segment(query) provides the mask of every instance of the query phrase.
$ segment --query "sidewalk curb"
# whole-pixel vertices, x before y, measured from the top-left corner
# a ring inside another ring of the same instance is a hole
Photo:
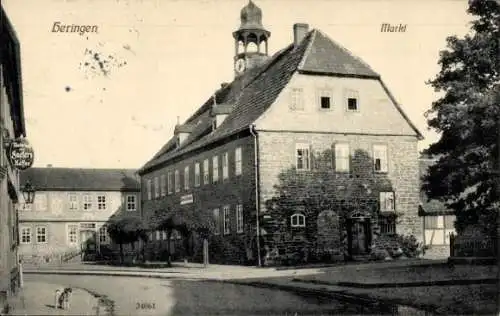
[[[143,274],[129,273],[118,272],[106,271],[53,271],[49,270],[45,271],[40,271],[28,270],[23,272],[24,274],[53,275],[70,275],[93,276],[106,276],[129,277],[149,278],[166,279],[172,279],[176,276],[160,275]]]
[[[297,282],[307,283],[320,285],[333,286],[348,287],[364,289],[385,288],[412,287],[437,286],[446,286],[484,284],[496,284],[500,281],[495,278],[462,279],[452,280],[454,279],[431,281],[418,281],[410,282],[388,283],[373,283],[351,282],[332,282],[310,279],[293,278],[292,281]]]

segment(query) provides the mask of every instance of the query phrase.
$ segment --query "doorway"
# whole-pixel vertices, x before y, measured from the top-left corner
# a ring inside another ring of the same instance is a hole
[[[368,255],[370,251],[371,237],[371,218],[363,214],[356,213],[348,218],[347,222],[348,244],[348,250],[349,254],[352,258],[356,256],[364,256]]]
[[[94,230],[80,230],[80,243],[82,258],[82,260],[93,260],[90,258],[95,257],[96,253],[97,244],[96,239],[96,231]]]

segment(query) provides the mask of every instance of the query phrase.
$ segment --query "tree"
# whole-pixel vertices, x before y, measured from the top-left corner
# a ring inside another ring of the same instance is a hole
[[[440,135],[440,139],[429,146],[425,153],[438,159],[429,169],[428,174],[424,176],[423,187],[430,199],[440,200],[455,211],[457,216],[456,226],[458,233],[471,223],[479,223],[486,233],[493,234],[496,228],[495,223],[499,201],[495,174],[493,170],[498,169],[498,124],[500,117],[500,59],[499,41],[500,35],[500,6],[497,1],[489,0],[469,0],[468,13],[474,17],[469,34],[461,38],[453,36],[447,38],[447,48],[441,51],[439,61],[441,69],[435,78],[428,82],[437,92],[441,92],[442,96],[432,103],[431,109],[426,112],[429,128],[436,130]]]
[[[118,218],[112,218],[108,224],[107,228],[109,234],[111,238],[115,243],[119,244],[120,252],[120,260],[122,264],[124,262],[124,258],[123,245],[130,243],[133,249],[134,243],[140,239],[147,240],[147,231],[146,227],[141,219],[137,217],[122,217]]]
[[[209,234],[214,230],[214,224],[213,219],[210,215],[200,210],[185,210],[181,212],[175,212],[170,207],[163,205],[154,211],[153,217],[150,220],[150,225],[151,229],[165,231],[167,235],[167,253],[168,251],[167,263],[170,267],[171,263],[170,248],[170,239],[173,230],[177,230],[184,238],[184,245],[187,250],[188,246],[188,238],[192,232],[196,232],[203,238],[208,238]]]

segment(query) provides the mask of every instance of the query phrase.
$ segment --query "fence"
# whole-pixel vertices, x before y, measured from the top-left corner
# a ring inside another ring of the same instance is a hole
[[[498,239],[489,237],[483,235],[481,236],[459,236],[452,234],[450,237],[450,257],[496,257],[498,248],[497,245]]]

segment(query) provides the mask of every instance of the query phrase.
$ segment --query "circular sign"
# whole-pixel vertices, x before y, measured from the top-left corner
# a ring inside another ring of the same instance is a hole
[[[34,153],[33,149],[26,140],[14,140],[9,147],[8,156],[9,160],[13,167],[20,170],[24,170],[30,168],[34,161]]]

